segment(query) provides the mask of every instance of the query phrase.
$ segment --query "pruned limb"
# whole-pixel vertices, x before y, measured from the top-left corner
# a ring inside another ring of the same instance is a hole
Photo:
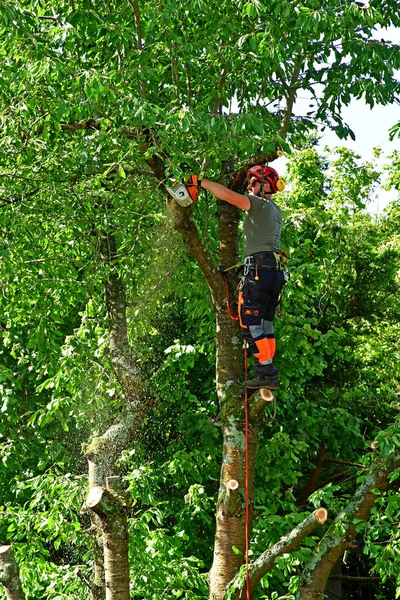
[[[10,600],[24,600],[25,596],[22,587],[19,574],[19,568],[14,556],[11,545],[4,545],[0,547],[0,583],[4,586],[7,599]]]
[[[310,558],[303,571],[296,597],[297,600],[319,600],[323,597],[327,582],[333,567],[346,549],[351,548],[356,534],[355,520],[368,521],[372,509],[375,504],[377,496],[374,490],[378,489],[382,492],[388,488],[388,477],[391,472],[400,466],[400,453],[393,457],[379,460],[371,467],[351,500],[345,508],[336,518]]]
[[[119,507],[118,503],[116,504],[114,497],[108,490],[98,486],[92,488],[89,492],[88,497],[86,501],[86,507],[93,511],[102,518],[105,518],[114,514],[119,511]]]
[[[263,553],[253,562],[249,566],[250,587],[253,592],[261,578],[273,568],[276,559],[284,553],[288,553],[297,549],[304,538],[305,538],[317,527],[326,521],[328,514],[325,508],[319,508],[310,515],[287,535],[283,537],[271,548]],[[242,597],[243,583],[239,583],[241,580],[237,576],[231,584],[228,589],[236,587],[236,592],[231,596],[232,600],[240,600]]]
[[[241,509],[241,503],[239,487],[239,483],[236,479],[232,479],[227,482],[226,487],[226,495],[225,499],[224,506],[227,512],[231,515],[238,514]]]
[[[213,302],[216,310],[226,310],[226,298],[224,282],[209,254],[206,249],[202,239],[196,226],[190,219],[190,214],[187,209],[182,208],[176,202],[170,203],[170,210],[174,219],[174,228],[181,234],[183,241],[200,269],[212,294]]]
[[[250,420],[254,420],[259,415],[263,412],[267,404],[273,402],[274,398],[272,391],[263,387],[259,392],[259,393],[252,402],[250,406],[250,410],[249,415]]]

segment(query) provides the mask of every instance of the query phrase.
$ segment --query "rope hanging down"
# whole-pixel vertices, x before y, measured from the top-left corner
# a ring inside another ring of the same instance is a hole
[[[227,310],[230,318],[235,321],[239,320],[239,316],[234,316],[232,313],[230,303],[230,296],[229,285],[227,277],[223,274],[222,276],[225,282],[226,292],[227,306]]]
[[[249,545],[250,541],[249,537],[249,413],[248,390],[249,389],[245,388],[245,550],[246,572],[246,596],[247,600],[250,600],[250,587],[249,564]],[[247,341],[244,344],[244,353],[245,375],[247,380],[248,367],[247,362]]]

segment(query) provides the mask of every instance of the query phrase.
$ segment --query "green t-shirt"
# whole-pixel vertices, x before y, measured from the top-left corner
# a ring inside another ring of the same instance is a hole
[[[260,252],[271,251],[276,252],[280,252],[280,245],[282,225],[282,214],[280,209],[272,200],[267,198],[263,199],[255,195],[249,194],[249,198],[251,207],[247,213],[243,223],[244,235],[243,253],[244,257]]]

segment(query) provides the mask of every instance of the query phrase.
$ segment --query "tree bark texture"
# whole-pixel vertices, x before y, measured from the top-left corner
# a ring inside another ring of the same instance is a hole
[[[245,527],[246,511],[245,499],[246,495],[245,468],[245,433],[243,423],[243,406],[236,416],[230,412],[223,429],[223,455],[216,515],[216,528],[213,564],[209,575],[210,591],[210,600],[223,600],[229,583],[234,577],[243,563],[243,557],[245,553]],[[249,428],[249,506],[250,530],[253,516],[253,502],[255,466],[260,422],[256,420]],[[229,484],[231,480],[237,481],[239,485],[236,493],[232,493]],[[233,546],[239,550],[240,554],[233,552]]]
[[[380,459],[372,466],[346,508],[338,515],[309,560],[304,569],[301,578],[296,600],[322,600],[328,579],[334,566],[345,550],[351,548],[356,534],[355,519],[368,520],[373,506],[375,505],[376,495],[373,490],[378,489],[382,492],[388,488],[388,477],[391,472],[400,466],[400,454],[390,459]]]
[[[5,545],[0,547],[0,583],[4,586],[7,599],[10,600],[24,600],[25,596],[20,579],[18,563],[15,560],[12,548],[10,545]]]
[[[129,600],[129,571],[128,548],[129,540],[127,518],[126,514],[130,503],[127,495],[122,488],[119,477],[108,477],[107,482],[107,490],[100,487],[94,487],[90,490],[86,504],[87,508],[96,513],[100,520],[104,539],[104,560],[105,570],[106,600]]]

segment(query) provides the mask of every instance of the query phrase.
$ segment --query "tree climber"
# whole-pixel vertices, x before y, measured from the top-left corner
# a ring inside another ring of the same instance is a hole
[[[246,388],[255,389],[265,387],[273,390],[279,388],[278,369],[272,364],[276,346],[273,321],[280,294],[284,283],[284,273],[281,268],[280,253],[280,244],[282,224],[282,212],[272,199],[271,195],[284,189],[285,185],[274,168],[267,166],[254,166],[248,172],[248,195],[242,195],[216,182],[204,179],[198,180],[194,175],[187,184],[190,194],[190,187],[196,185],[208,191],[220,200],[226,201],[247,212],[243,223],[244,235],[244,245],[243,250],[245,269],[239,288],[239,318],[243,336],[249,345],[255,360],[255,377],[245,381]]]

